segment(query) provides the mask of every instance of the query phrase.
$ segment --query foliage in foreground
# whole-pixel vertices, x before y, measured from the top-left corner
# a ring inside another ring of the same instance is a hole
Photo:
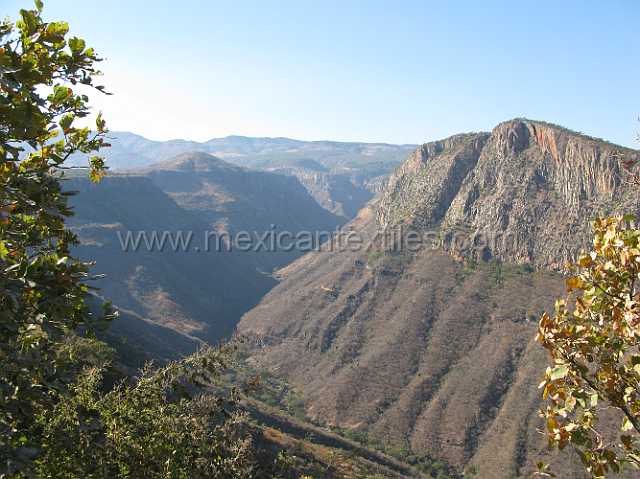
[[[592,251],[581,256],[576,265],[572,265],[573,275],[566,281],[570,299],[557,301],[554,316],[544,314],[540,321],[537,338],[550,353],[553,363],[547,370],[541,386],[547,405],[542,414],[546,421],[549,443],[563,448],[570,444],[576,449],[590,474],[597,479],[626,468],[640,469],[640,296],[638,289],[640,269],[640,230],[632,223],[633,217],[614,217],[594,221],[595,234]],[[548,474],[546,465],[540,464],[541,472]],[[567,307],[570,301],[574,302],[574,308]]]
[[[34,462],[38,477],[106,478],[111,477],[184,478],[233,478],[254,477],[255,467],[250,432],[243,413],[239,411],[232,392],[228,394],[201,392],[203,386],[213,384],[225,366],[226,351],[204,350],[182,361],[173,363],[157,370],[145,368],[137,379],[119,384],[104,393],[101,387],[101,380],[104,367],[96,366],[84,369],[69,391],[52,409],[41,412],[36,419],[42,430],[42,450]]]
[[[39,445],[36,413],[50,409],[63,396],[73,371],[67,367],[72,361],[64,355],[66,338],[81,325],[88,329],[95,319],[85,301],[88,291],[89,265],[70,256],[70,250],[77,238],[65,228],[64,219],[70,212],[59,180],[66,160],[74,153],[90,153],[104,146],[105,123],[98,114],[94,131],[76,126],[76,121],[89,115],[88,97],[80,92],[81,88],[103,88],[94,85],[96,55],[80,38],[68,38],[68,25],[64,22],[45,23],[41,17],[42,4],[38,1],[36,10],[21,10],[19,20],[14,24],[5,19],[0,24],[0,198],[0,369],[0,468],[10,468],[29,463]],[[101,158],[91,157],[90,172],[93,179],[99,179],[105,167]]]
[[[0,21],[0,477],[105,478],[120,477],[171,478],[202,477],[256,477],[248,433],[232,393],[206,393],[203,384],[213,381],[223,366],[224,351],[210,350],[157,370],[146,368],[139,377],[116,381],[109,365],[110,349],[91,335],[103,315],[94,313],[88,300],[91,264],[79,261],[70,254],[78,239],[65,226],[65,218],[71,214],[61,182],[68,158],[75,153],[90,154],[104,146],[105,124],[98,114],[94,129],[76,126],[78,120],[89,115],[88,97],[81,91],[85,88],[103,90],[95,84],[97,54],[81,39],[69,36],[66,22],[45,22],[42,18],[42,1],[36,0],[36,10],[21,10],[18,22]],[[102,159],[94,155],[89,161],[89,176],[97,182],[105,171]]]

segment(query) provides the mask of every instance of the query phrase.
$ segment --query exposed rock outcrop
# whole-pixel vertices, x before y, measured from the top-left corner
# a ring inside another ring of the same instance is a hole
[[[276,172],[296,177],[314,199],[324,208],[334,214],[348,220],[356,216],[358,210],[366,204],[376,194],[381,191],[381,186],[386,175],[380,175],[378,170],[374,172],[346,171],[342,170],[338,171],[313,169],[306,167],[286,167],[272,170]],[[390,170],[384,170],[388,174]]]
[[[620,211],[636,211],[639,207],[637,189],[626,183],[620,166],[622,160],[639,157],[636,151],[599,141],[546,123],[518,119],[499,124],[491,134],[459,135],[440,142],[428,143],[417,150],[391,177],[378,210],[378,222],[384,228],[404,221],[418,228],[438,227],[445,248],[458,254],[482,259],[495,258],[506,261],[545,267],[559,267],[589,243],[589,219],[598,215]]]
[[[254,339],[249,360],[289,380],[304,396],[308,416],[332,426],[365,431],[388,445],[443,459],[460,470],[474,465],[480,478],[529,477],[538,459],[553,460],[562,478],[582,477],[578,457],[566,454],[550,458],[543,435],[538,434],[540,397],[537,386],[548,357],[533,339],[539,314],[553,307],[554,299],[564,294],[563,277],[553,270],[590,243],[590,219],[599,214],[637,211],[637,188],[626,184],[619,163],[639,153],[540,122],[518,119],[499,124],[492,132],[460,135],[419,147],[391,176],[379,199],[372,202],[347,226],[364,239],[362,250],[327,251],[305,255],[282,271],[283,281],[240,321],[238,332]],[[373,238],[401,227],[417,233],[434,232],[439,247],[434,249],[425,244],[416,250],[379,246]]]
[[[395,171],[388,181],[377,212],[377,220],[382,226],[407,221],[423,227],[433,227],[441,221],[466,178],[476,165],[483,147],[489,135],[485,133],[452,136],[444,140],[425,144],[410,155],[408,159]]]

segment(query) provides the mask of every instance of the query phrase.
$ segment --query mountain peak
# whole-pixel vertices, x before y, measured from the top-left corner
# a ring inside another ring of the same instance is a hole
[[[169,160],[154,164],[149,166],[148,169],[153,170],[166,170],[196,172],[204,172],[222,169],[242,169],[204,151],[194,151],[180,154]]]
[[[637,152],[542,122],[516,118],[497,125],[491,132],[458,135],[421,145],[393,172],[380,196],[348,226],[368,245],[357,250],[331,248],[307,255],[282,271],[282,281],[237,325],[240,335],[249,339],[248,362],[288,380],[301,394],[309,417],[340,428],[357,431],[392,448],[401,445],[417,455],[436,457],[459,470],[474,468],[482,478],[529,477],[537,460],[553,463],[543,437],[534,432],[542,426],[538,417],[540,394],[535,385],[548,360],[544,351],[535,343],[536,319],[565,292],[562,275],[548,269],[559,269],[581,249],[588,247],[592,234],[588,220],[601,215],[638,212],[638,188],[625,182],[619,163]],[[552,466],[563,477],[576,477],[573,464],[563,458]],[[410,232],[425,241],[415,249],[400,239]]]
[[[575,132],[559,126],[539,121],[518,118],[498,124],[491,132],[459,135],[426,144],[416,150],[390,177],[378,207],[377,216],[379,225],[409,224],[420,229],[439,228],[444,248],[461,255],[556,267],[570,259],[582,248],[588,245],[589,219],[601,214],[636,210],[637,194],[623,179],[621,161],[638,157],[638,152]],[[467,231],[465,238],[461,238],[461,230]]]
[[[514,140],[520,132],[520,145],[523,147],[529,138],[535,139],[537,143],[542,144],[547,140],[553,137],[558,141],[565,143],[570,140],[586,142],[614,147],[622,152],[637,152],[634,149],[614,144],[605,140],[582,133],[557,124],[544,121],[519,117],[499,123],[493,130],[492,134],[497,135],[506,132],[511,132]]]

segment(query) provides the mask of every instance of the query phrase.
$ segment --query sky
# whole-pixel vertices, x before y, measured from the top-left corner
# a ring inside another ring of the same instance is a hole
[[[202,141],[227,135],[280,136],[301,139],[421,143],[462,132],[489,130],[499,122],[519,116],[551,122],[623,145],[638,147],[639,118],[640,36],[636,29],[640,18],[640,0],[529,1],[357,1],[349,0],[241,1],[45,0],[44,19],[69,21],[72,33],[82,37],[104,57],[102,83],[115,95],[93,97],[95,108],[102,110],[111,130],[128,130],[156,140],[180,138]],[[32,6],[27,0],[0,0],[0,15],[15,18],[18,9]]]

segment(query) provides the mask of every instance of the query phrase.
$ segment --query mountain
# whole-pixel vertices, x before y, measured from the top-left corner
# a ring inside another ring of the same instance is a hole
[[[325,245],[324,251],[309,253],[279,272],[280,282],[238,324],[238,334],[249,338],[248,363],[287,381],[301,395],[305,413],[312,421],[371,437],[388,447],[444,460],[458,471],[474,472],[480,478],[528,477],[539,458],[553,462],[563,478],[582,477],[577,455],[548,453],[537,412],[540,406],[539,379],[549,359],[534,339],[537,319],[544,310],[551,310],[555,299],[564,295],[561,265],[590,243],[589,219],[599,214],[639,211],[637,188],[626,183],[619,163],[639,153],[542,122],[518,119],[499,124],[492,132],[463,134],[420,146],[393,172],[379,198],[369,203],[345,229],[361,239],[362,248],[343,248],[333,243]]]
[[[137,172],[145,175],[157,186],[169,195],[183,208],[199,215],[211,225],[225,225],[232,232],[245,231],[268,231],[272,225],[288,231],[317,230],[333,230],[343,220],[319,207],[300,182],[294,177],[235,166],[204,152],[183,153],[170,160],[152,165]]]
[[[625,184],[619,161],[625,157],[638,157],[638,152],[574,133],[568,130],[540,122],[515,120],[501,124],[490,133],[461,135],[423,146],[392,176],[377,214],[377,221],[383,226],[403,221],[414,223],[420,229],[438,227],[449,249],[460,250],[454,239],[460,231],[474,232],[470,248],[459,253],[539,266],[558,267],[590,242],[590,225],[588,219],[615,209],[632,210],[637,208],[637,191]]]
[[[380,178],[387,176],[416,145],[396,145],[380,143],[339,142],[327,141],[303,141],[284,138],[257,138],[238,136],[231,136],[200,142],[181,140],[155,141],[127,132],[111,132],[108,137],[111,147],[102,151],[112,171],[135,170],[169,160],[180,154],[195,152],[209,153],[234,165],[279,173],[297,177],[321,206],[346,219],[351,219],[364,204],[379,190]],[[79,156],[72,159],[75,164],[84,164],[87,160]]]
[[[65,189],[79,193],[71,199],[74,214],[69,224],[82,241],[76,252],[80,257],[97,261],[93,273],[106,275],[95,283],[99,295],[112,301],[123,313],[123,318],[115,322],[111,331],[127,340],[130,346],[155,358],[175,357],[191,351],[202,341],[214,342],[229,335],[242,314],[253,306],[275,283],[270,271],[288,263],[303,253],[298,249],[255,248],[258,237],[266,233],[334,231],[344,220],[321,208],[295,178],[237,167],[205,153],[190,153],[131,174],[111,174],[95,185],[79,175],[65,180]],[[234,240],[240,232],[246,232],[249,243],[246,251],[236,247]]]
[[[292,166],[304,166],[304,163],[319,164],[326,168],[341,168],[378,167],[379,165],[399,163],[416,145],[397,145],[381,143],[319,141],[304,141],[285,138],[261,138],[238,136],[231,136],[200,142],[184,140],[154,141],[129,132],[109,132],[110,148],[102,150],[112,169],[135,169],[168,160],[180,154],[195,151],[204,151],[236,165],[258,168]]]

